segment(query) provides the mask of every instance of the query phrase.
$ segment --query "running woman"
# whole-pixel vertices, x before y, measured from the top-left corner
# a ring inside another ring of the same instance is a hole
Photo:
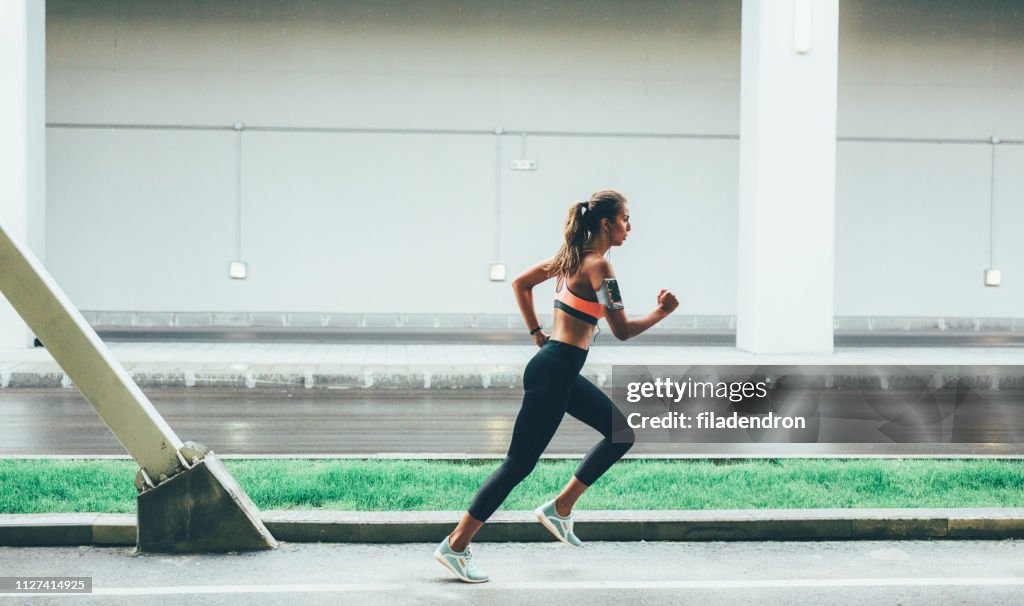
[[[627,198],[613,190],[595,192],[588,201],[571,204],[564,226],[564,242],[555,256],[528,269],[511,283],[529,333],[540,350],[528,363],[523,377],[525,396],[514,426],[508,453],[500,467],[483,483],[457,527],[436,549],[433,556],[461,580],[472,583],[488,581],[488,575],[474,566],[469,545],[476,533],[513,490],[532,470],[552,438],[566,412],[600,432],[604,436],[584,458],[561,493],[535,510],[538,519],[558,540],[573,546],[583,545],[573,532],[573,507],[584,491],[629,450],[635,437],[621,413],[601,390],[579,374],[586,358],[593,331],[599,319],[604,316],[615,337],[622,341],[637,336],[676,310],[679,301],[671,292],[661,289],[655,310],[640,318],[628,318],[622,307],[614,271],[605,255],[611,247],[623,245],[631,228]],[[551,337],[545,334],[534,311],[533,288],[553,277],[556,281],[556,296]]]

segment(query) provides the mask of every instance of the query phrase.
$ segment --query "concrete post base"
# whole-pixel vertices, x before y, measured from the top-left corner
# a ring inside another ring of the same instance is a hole
[[[263,524],[259,510],[213,452],[208,452],[205,457],[191,468],[161,483],[157,487],[139,494],[137,501],[138,551],[172,553],[220,552],[277,548],[277,542]]]

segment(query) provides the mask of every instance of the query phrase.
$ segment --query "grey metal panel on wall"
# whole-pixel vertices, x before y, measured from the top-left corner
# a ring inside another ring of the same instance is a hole
[[[995,134],[1005,139],[1024,139],[1024,28],[1024,3],[1019,0],[1000,0],[965,2],[961,0],[844,0],[840,4],[839,112],[838,135],[937,138],[976,138]]]
[[[211,303],[226,304],[235,285],[225,277],[234,248],[234,140],[230,132],[69,130],[50,128],[47,137],[48,208],[47,223],[48,269],[78,308],[202,310]]]
[[[284,3],[270,0],[170,3],[157,0],[51,0],[48,6],[50,44],[50,122],[231,124],[235,122],[300,126],[491,129],[499,125],[536,130],[579,130],[713,132],[733,128],[738,104],[739,2],[689,3],[583,3],[567,0],[552,2],[352,2]]]
[[[375,309],[383,312],[422,311],[477,311],[493,285],[486,279],[494,230],[492,140],[485,136],[384,135],[327,135],[312,133],[246,133],[244,196],[248,210],[243,221],[243,254],[252,266],[252,276],[239,286],[239,296],[231,301],[232,309],[245,309],[255,300],[265,310],[284,309],[306,311]]]
[[[1024,167],[1024,147],[1004,146],[997,148],[997,196],[994,264],[1008,273],[1005,283],[997,289],[983,286],[983,270],[989,266],[990,145],[846,142],[839,144],[837,222],[836,265],[837,315],[879,316],[888,315],[1018,317],[1024,296],[1024,284],[1018,279],[1024,250],[1021,240],[1012,234],[1024,224],[1024,180],[1012,166]]]

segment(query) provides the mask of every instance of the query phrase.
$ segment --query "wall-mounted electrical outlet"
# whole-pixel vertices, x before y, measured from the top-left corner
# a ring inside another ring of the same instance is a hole
[[[247,276],[247,265],[245,262],[237,261],[230,262],[229,274],[232,279],[245,279]]]
[[[503,264],[492,264],[490,267],[490,272],[489,276],[491,281],[504,281],[506,278],[506,266]]]

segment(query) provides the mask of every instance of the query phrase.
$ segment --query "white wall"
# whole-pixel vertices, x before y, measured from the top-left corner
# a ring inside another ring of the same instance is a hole
[[[513,273],[555,250],[568,203],[601,188],[616,187],[630,196],[635,236],[613,255],[628,300],[646,309],[661,286],[680,292],[684,314],[735,314],[737,141],[740,2],[388,2],[345,2],[49,0],[47,8],[48,166],[47,258],[50,269],[77,305],[83,309],[126,310],[515,312],[508,285],[486,281],[500,230],[501,258]],[[1019,316],[1024,257],[1011,238],[1023,195],[1021,146],[999,149],[997,258],[1006,286],[985,290],[980,277],[987,262],[987,146],[839,142],[838,156],[836,310],[839,315]],[[841,1],[839,136],[1024,138],[1024,18],[1016,1],[959,8],[958,2],[861,2]],[[82,129],[66,124],[202,125],[228,127],[238,119],[251,126],[505,131],[722,135],[725,139],[530,135],[525,154],[540,164],[537,172],[512,172],[507,161],[522,154],[520,136],[501,136],[500,193],[495,136],[486,134],[418,134],[243,132],[242,247],[252,275],[247,281],[229,281],[226,264],[234,257],[234,133],[229,130]],[[496,198],[501,195],[501,225],[496,225]]]
[[[946,1],[857,2],[842,0],[840,22],[839,137],[984,140],[993,135],[1019,143],[997,147],[994,265],[1003,270],[1004,286],[987,289],[983,284],[984,269],[989,266],[990,144],[840,142],[838,148],[836,298],[836,315],[904,316],[1021,317],[1024,301],[1024,241],[1014,235],[1024,224],[1024,118],[1024,3],[1018,0],[978,3]]]

